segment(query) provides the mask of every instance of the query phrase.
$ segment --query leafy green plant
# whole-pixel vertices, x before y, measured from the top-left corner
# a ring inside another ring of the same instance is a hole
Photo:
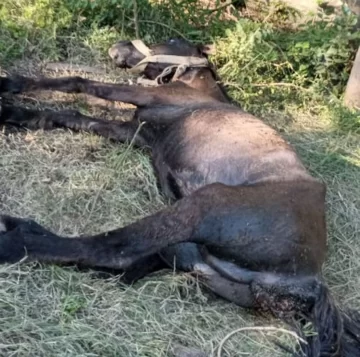
[[[51,58],[58,58],[58,52],[56,39],[59,33],[70,27],[72,16],[70,11],[63,4],[61,0],[3,0],[0,6],[0,62],[5,63],[15,58],[30,56],[37,48],[37,52],[47,53],[47,56]]]
[[[144,0],[136,0],[137,6],[137,21],[134,20],[134,0],[66,0],[65,3],[67,7],[72,9],[74,16],[83,18],[85,25],[90,26],[95,23],[100,26],[106,26],[115,27],[122,37],[134,38],[135,34],[135,29],[136,25],[139,27],[140,37],[150,42],[158,41],[171,36],[179,36],[186,37],[194,41],[200,41],[209,40],[213,36],[219,35],[223,34],[226,27],[224,23],[222,4],[220,0],[215,0],[215,6],[211,8],[196,0],[162,0],[158,1]],[[235,19],[227,19],[225,23],[233,23]]]
[[[240,20],[234,28],[227,30],[225,36],[217,39],[217,52],[214,59],[218,66],[221,76],[228,85],[233,97],[242,103],[244,107],[262,110],[266,110],[269,106],[282,110],[291,103],[306,107],[314,100],[333,105],[339,106],[339,100],[345,88],[355,54],[360,42],[360,33],[352,30],[357,20],[352,16],[344,14],[333,22],[323,21],[304,24],[295,30],[277,28],[269,23],[256,23],[247,19]],[[356,114],[347,114],[346,127],[352,123],[355,129],[360,126]]]
[[[279,30],[270,25],[255,23],[249,20],[240,20],[234,29],[227,30],[225,37],[218,40],[216,60],[221,67],[221,72],[229,80],[239,80],[243,84],[261,81],[263,83],[279,81],[305,87],[320,86],[322,90],[327,89],[337,94],[342,90],[351,68],[351,63],[360,40],[360,34],[351,30],[354,23],[352,17],[343,17],[334,23],[320,22],[304,25],[296,31]]]

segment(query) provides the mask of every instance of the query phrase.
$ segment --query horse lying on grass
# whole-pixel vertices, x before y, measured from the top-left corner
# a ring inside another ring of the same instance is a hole
[[[121,41],[112,47],[109,53],[118,66],[136,69],[153,82],[169,82],[160,86],[144,87],[101,83],[77,77],[32,79],[23,77],[1,78],[0,91],[16,93],[32,90],[56,90],[69,93],[84,93],[109,100],[130,103],[137,107],[134,117],[130,122],[108,121],[83,115],[75,111],[38,111],[3,105],[0,120],[2,124],[36,129],[61,127],[89,131],[119,142],[132,142],[135,146],[150,148],[154,166],[164,195],[174,201],[171,206],[122,228],[94,236],[71,238],[57,236],[30,220],[4,216],[0,217],[0,263],[16,262],[27,256],[30,260],[124,271],[126,280],[134,281],[151,272],[176,264],[176,269],[188,272],[198,272],[203,283],[216,294],[243,307],[267,310],[287,321],[312,322],[316,331],[315,335],[305,337],[306,343],[301,341],[296,356],[360,356],[360,319],[356,313],[342,311],[334,302],[320,275],[326,252],[325,185],[310,175],[293,149],[278,133],[259,119],[231,104],[225,91],[217,82],[217,75],[207,59],[203,49],[181,40],[172,40],[149,48],[138,42]]]

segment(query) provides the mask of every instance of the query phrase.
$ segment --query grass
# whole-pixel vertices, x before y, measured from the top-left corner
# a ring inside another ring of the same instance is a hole
[[[11,266],[0,266],[0,356],[169,356],[175,343],[203,349],[210,356],[216,356],[222,339],[237,328],[253,326],[282,326],[278,321],[246,311],[213,296],[200,288],[194,278],[187,275],[165,272],[151,276],[130,287],[122,285],[116,277],[102,279],[89,272],[80,272],[70,267],[32,264],[18,264]],[[101,138],[85,133],[73,133],[66,130],[19,132],[4,128],[0,135],[0,212],[31,218],[60,234],[73,235],[100,232],[124,225],[160,209],[165,203],[156,186],[154,174],[147,153],[121,145],[115,145]],[[357,115],[327,101],[319,94],[302,96],[299,88],[269,90],[269,82],[261,95],[240,80],[235,70],[224,67],[221,74],[242,89],[232,94],[244,103],[248,110],[261,116],[291,142],[311,172],[326,182],[328,187],[327,199],[329,236],[329,253],[324,269],[325,278],[337,300],[344,306],[360,309],[360,160],[359,133],[355,131]],[[55,77],[75,74],[103,81],[120,82],[130,79],[124,72],[113,70],[106,60],[106,47],[116,39],[118,31],[94,25],[90,29],[80,26],[77,31],[41,32],[43,37],[20,36],[21,42],[11,26],[0,28],[0,41],[7,51],[0,54],[4,70],[34,76],[41,74]],[[10,100],[30,107],[53,108],[77,108],[85,113],[110,119],[127,120],[133,111],[131,106],[58,93],[29,93]],[[224,345],[222,356],[284,356],[271,342],[274,338],[291,345],[294,340],[284,332],[244,331],[233,335]],[[99,74],[91,74],[60,71],[56,73],[46,71],[43,60],[50,61],[63,57],[71,62],[97,66]],[[47,40],[56,37],[56,46]],[[229,46],[237,43],[231,38]]]
[[[148,278],[131,287],[122,286],[115,278],[106,280],[95,277],[90,273],[78,272],[70,267],[22,265],[0,267],[0,355],[9,356],[168,356],[171,348],[176,342],[201,348],[213,355],[220,342],[225,335],[242,326],[266,324],[267,320],[253,315],[235,306],[203,293],[194,279],[184,274],[165,273]],[[64,129],[48,132],[3,132],[0,142],[0,211],[16,215],[30,217],[61,234],[74,235],[99,232],[121,226],[157,210],[165,203],[157,189],[149,157],[144,152],[133,150],[125,145],[114,145],[103,139],[86,133],[75,134]],[[43,93],[34,97],[31,93],[20,99],[25,105],[53,108],[76,107],[93,115],[123,118],[127,117],[129,108],[102,108],[87,105],[85,98],[79,100],[73,95]],[[224,346],[224,354],[233,355],[242,350],[265,356],[281,355],[267,337],[279,335],[272,332],[250,332],[233,338]],[[31,65],[29,69],[22,66],[22,72],[38,72]],[[281,340],[292,340],[287,335],[280,335]]]

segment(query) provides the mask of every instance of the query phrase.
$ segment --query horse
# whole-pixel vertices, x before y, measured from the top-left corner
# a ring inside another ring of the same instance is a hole
[[[171,202],[166,208],[124,227],[92,236],[69,238],[57,235],[31,220],[4,215],[0,216],[0,263],[14,263],[23,259],[60,264],[72,264],[85,267],[107,269],[122,272],[128,281],[134,281],[165,266],[186,272],[196,273],[203,284],[217,295],[242,307],[268,311],[287,322],[300,333],[302,324],[310,321],[314,327],[316,334],[303,336],[294,356],[330,356],[353,357],[360,354],[360,318],[357,312],[341,309],[333,299],[321,273],[326,254],[327,233],[325,215],[326,185],[310,174],[291,145],[272,128],[256,117],[233,104],[219,80],[214,67],[208,60],[208,48],[177,39],[171,39],[166,42],[148,47],[140,41],[120,41],[110,48],[109,53],[116,66],[139,72],[146,77],[148,86],[102,83],[78,77],[49,78],[1,77],[0,92],[18,93],[39,90],[54,90],[70,93],[84,93],[104,99],[129,103],[137,107],[133,119],[127,122],[111,121],[86,116],[76,111],[39,111],[3,104],[0,116],[0,124],[36,129],[49,129],[58,127],[89,131],[118,142],[131,142],[134,146],[149,150],[162,192]]]

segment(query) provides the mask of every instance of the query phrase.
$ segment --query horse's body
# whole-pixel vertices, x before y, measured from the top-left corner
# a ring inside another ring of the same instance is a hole
[[[174,204],[155,214],[120,229],[91,237],[66,239],[53,234],[31,221],[3,216],[0,226],[0,262],[18,262],[27,253],[30,259],[61,263],[73,263],[90,267],[107,268],[124,271],[129,280],[135,280],[151,271],[175,264],[178,270],[199,272],[202,280],[215,293],[241,306],[268,309],[277,314],[303,314],[313,321],[319,335],[308,339],[309,344],[301,347],[306,356],[356,356],[360,345],[357,322],[340,313],[329,296],[329,292],[321,280],[321,269],[326,252],[325,185],[309,174],[291,146],[271,128],[255,117],[230,104],[226,93],[217,85],[213,70],[207,66],[185,68],[176,81],[161,86],[149,88],[98,83],[77,77],[55,79],[1,78],[0,91],[20,91],[44,89],[87,93],[104,99],[121,101],[136,105],[137,109],[133,120],[129,122],[112,122],[84,116],[77,112],[41,112],[4,106],[0,118],[0,123],[37,128],[67,127],[77,130],[87,130],[117,141],[132,141],[136,147],[150,147],[160,185],[165,195],[173,200]],[[121,67],[134,67],[146,57],[129,42],[121,42],[110,49],[111,58]],[[153,52],[159,54],[203,57],[201,49],[186,43],[176,41],[154,47]],[[169,64],[148,64],[142,72],[149,78],[154,80]]]

